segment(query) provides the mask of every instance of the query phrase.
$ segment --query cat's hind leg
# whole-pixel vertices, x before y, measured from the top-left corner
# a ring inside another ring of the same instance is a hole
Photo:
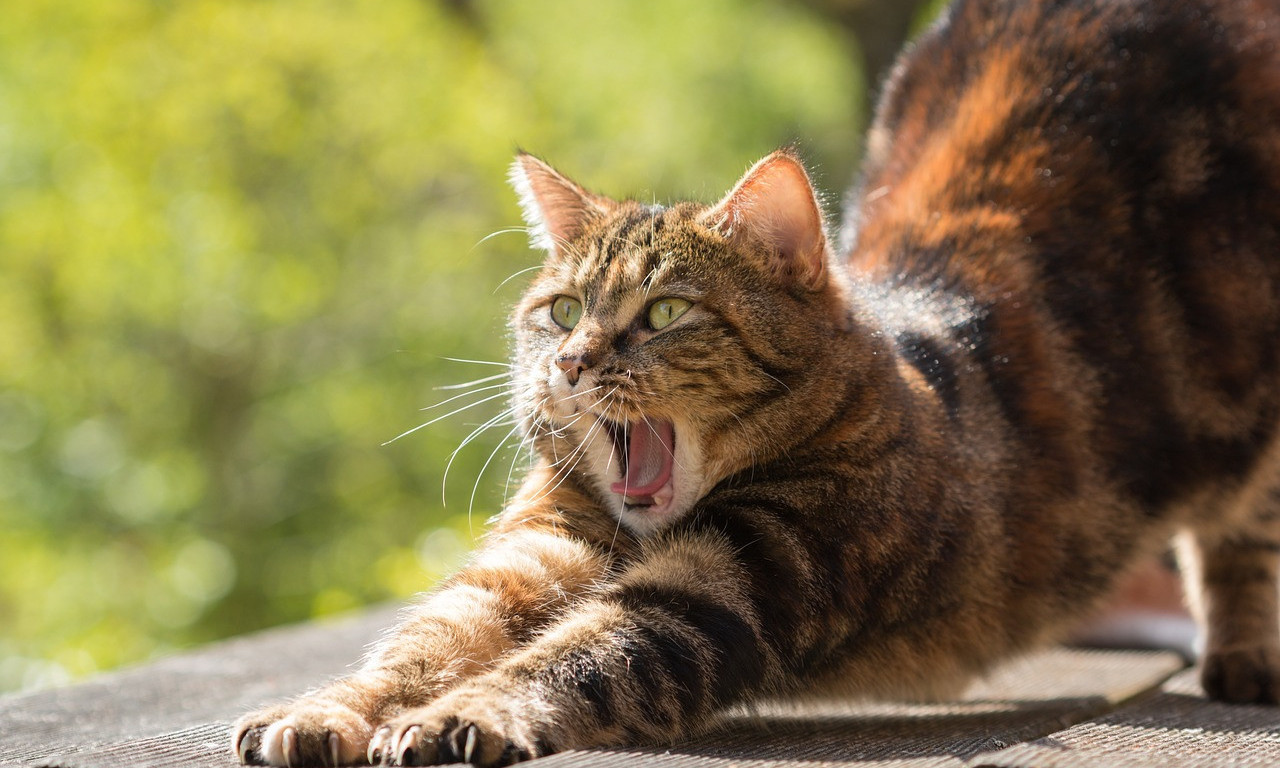
[[[1183,543],[1180,555],[1188,580],[1188,590],[1205,632],[1201,674],[1202,687],[1210,698],[1233,703],[1280,703],[1280,591],[1277,580],[1280,575],[1280,472],[1274,472],[1268,483],[1250,488],[1245,494],[1238,524],[1231,525],[1216,524],[1197,527]]]

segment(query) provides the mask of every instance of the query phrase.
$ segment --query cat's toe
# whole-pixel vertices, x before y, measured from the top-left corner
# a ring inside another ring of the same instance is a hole
[[[265,764],[259,756],[262,737],[265,730],[264,726],[246,726],[236,728],[233,738],[233,750],[237,755],[240,762],[244,765],[260,765]]]
[[[537,756],[534,751],[509,738],[501,728],[455,717],[439,718],[423,717],[424,723],[403,727],[392,741],[396,745],[387,762],[396,766],[419,766],[458,763],[468,763],[478,766],[505,766]]]
[[[1206,655],[1201,672],[1201,683],[1207,695],[1214,699],[1231,703],[1256,703],[1275,704],[1280,703],[1280,649],[1264,646],[1214,651]]]
[[[337,766],[364,764],[372,730],[365,719],[345,707],[327,703],[300,703],[293,708],[283,707],[243,718],[234,729],[233,749],[242,764],[282,766],[289,768],[306,765]]]
[[[366,755],[367,762],[372,765],[391,762],[392,742],[393,733],[391,727],[383,725],[375,731],[368,744]]]
[[[536,755],[530,745],[523,745],[520,740],[509,737],[502,729],[490,724],[484,724],[468,721],[459,721],[441,735],[441,747],[439,757],[446,762],[464,762],[484,766],[503,766],[530,759]]]
[[[479,697],[470,697],[457,690],[454,695],[425,708],[408,713],[393,724],[384,743],[389,746],[381,754],[383,762],[398,766],[429,765],[465,762],[478,766],[504,766],[550,753],[545,740],[535,738],[536,727],[515,703]]]

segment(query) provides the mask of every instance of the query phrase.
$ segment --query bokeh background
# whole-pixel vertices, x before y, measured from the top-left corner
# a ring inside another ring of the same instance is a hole
[[[0,26],[0,691],[37,688],[269,625],[327,616],[422,590],[457,564],[523,464],[504,425],[487,431],[449,458],[469,435],[504,408],[486,389],[431,410],[420,410],[466,391],[439,388],[497,374],[501,367],[449,360],[503,361],[507,353],[506,314],[539,257],[529,250],[505,172],[517,146],[539,153],[594,190],[658,201],[718,198],[751,162],[780,145],[797,143],[835,209],[856,163],[870,94],[891,52],[933,12],[907,0],[684,0],[515,2],[450,0],[182,0],[7,0]],[[476,405],[393,441],[400,434],[473,401]]]

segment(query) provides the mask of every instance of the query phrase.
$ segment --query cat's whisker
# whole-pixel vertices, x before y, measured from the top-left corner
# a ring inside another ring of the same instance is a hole
[[[674,450],[666,446],[665,442],[662,441],[657,431],[647,418],[642,420],[651,433],[658,439],[658,443],[662,446],[664,451],[670,456],[675,466],[683,470],[689,471],[679,460]]]
[[[485,243],[494,238],[502,235],[513,234],[528,234],[529,228],[521,226],[519,227],[509,227],[497,230],[485,236],[474,243],[470,250],[474,250]]]
[[[510,490],[516,464],[519,460],[521,453],[528,450],[532,453],[534,441],[536,440],[538,427],[535,425],[530,434],[523,437],[513,453],[511,461],[504,485],[503,496],[503,502],[504,506],[510,501]]]
[[[482,466],[476,477],[470,497],[467,514],[469,526],[470,526],[476,494],[480,483],[487,469],[494,458],[510,438],[521,426],[517,423],[501,438]]]
[[[545,490],[547,483],[538,492],[537,500],[545,498],[559,488],[576,469],[586,455],[589,445],[598,432],[604,428],[604,422],[598,419],[589,427],[581,442],[576,447],[560,461],[567,461],[572,460],[572,464],[557,470],[553,475],[551,479],[560,478],[552,488]],[[601,399],[607,399],[616,389]]]
[[[552,464],[552,466],[563,467],[568,462],[572,461],[576,462],[585,451],[587,445],[594,434],[600,427],[598,423],[590,426],[582,440],[573,446],[570,452]]]
[[[456,384],[438,386],[433,389],[441,391],[450,390],[458,390],[478,384],[482,384],[502,379],[510,379],[511,373],[500,373],[469,381]]]
[[[575,424],[583,418],[595,416],[594,410],[589,407],[588,408],[577,411],[564,426],[566,428]],[[611,395],[617,390],[617,386],[614,389],[597,399],[596,406],[606,402]],[[592,389],[592,391],[603,389],[604,385]],[[571,398],[565,398],[557,402],[564,402]]]
[[[603,389],[607,385],[598,385],[598,386],[570,395],[561,398],[556,402],[561,403],[566,402]]]
[[[615,550],[617,538],[621,530],[622,520],[621,516],[616,516],[615,529],[611,538],[608,550],[611,556]],[[609,459],[606,465],[606,474],[614,457],[614,452],[610,450]],[[613,407],[611,403],[606,410],[606,416],[611,412],[607,409]]]
[[[767,371],[761,370],[760,372],[764,374],[767,377],[773,380],[783,387],[789,393],[791,393],[791,389],[786,383],[774,376],[768,373]]]
[[[451,454],[447,462],[442,478],[442,504],[447,506],[447,479],[452,464],[461,450],[490,428],[497,426],[506,418],[513,415],[515,411],[515,405],[504,410],[482,424],[470,433]]]
[[[522,269],[510,275],[498,284],[494,289],[491,295],[497,294],[498,291],[506,284],[517,277],[526,273],[543,269],[543,265],[539,264],[534,266]]]
[[[555,474],[560,477],[557,483],[538,498],[545,498],[556,491],[574,472],[580,463],[585,459],[587,452],[586,446],[589,444],[589,439],[581,444],[577,450],[569,455],[575,457],[573,463]],[[592,435],[592,432],[600,428],[597,426],[588,431],[588,436]]]
[[[617,422],[612,416],[612,411],[614,407],[614,403],[607,403],[605,409],[605,417],[616,424]],[[607,475],[611,467],[615,452],[611,450],[609,453],[605,468],[605,474]]]
[[[444,400],[419,410],[423,411],[433,410],[454,401],[484,392],[499,389],[506,389],[512,386],[509,382],[491,385],[470,390],[450,397]]]
[[[553,233],[549,233],[556,245],[558,251],[562,251],[566,255],[578,260],[583,260],[585,256],[575,243],[564,237]]]
[[[522,452],[528,449],[531,457],[536,455],[534,447],[537,439],[542,428],[536,418],[531,424],[528,434],[523,436],[513,455],[504,486],[503,499],[504,507],[510,499],[510,488],[515,466]],[[531,413],[538,413],[545,405],[550,396],[543,396],[534,403],[531,409]]]
[[[750,459],[750,477],[753,481],[754,477],[755,468],[757,464],[757,453],[754,441],[748,439],[743,441],[748,447],[748,455]],[[738,415],[731,410],[727,411],[738,423],[744,434],[748,431],[746,426]],[[783,451],[783,455],[789,455],[789,449]]]
[[[393,438],[383,443],[383,447],[433,424],[457,414],[491,401],[502,398],[507,396],[507,392],[503,391],[486,397],[434,418],[400,434]]]
[[[512,363],[506,362],[478,360],[449,357],[445,357],[441,359],[453,362],[484,365],[488,365],[513,369],[517,368]]]

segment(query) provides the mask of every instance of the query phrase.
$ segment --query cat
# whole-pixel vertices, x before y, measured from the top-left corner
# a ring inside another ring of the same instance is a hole
[[[595,195],[530,154],[519,155],[511,175],[544,265],[514,311],[513,392],[522,430],[539,458],[467,566],[417,603],[355,673],[293,702],[242,718],[232,736],[241,762],[273,765],[466,762],[494,766],[575,748],[669,742],[704,728],[725,705],[836,686],[865,697],[944,697],[998,661],[1059,639],[1134,562],[1161,550],[1176,533],[1206,633],[1201,678],[1208,696],[1229,702],[1276,702],[1280,689],[1277,577],[1280,537],[1280,12],[1272,0],[959,0],[901,60],[884,88],[838,246],[829,239],[819,200],[798,154],[785,148],[762,159],[718,203],[659,206]]]

